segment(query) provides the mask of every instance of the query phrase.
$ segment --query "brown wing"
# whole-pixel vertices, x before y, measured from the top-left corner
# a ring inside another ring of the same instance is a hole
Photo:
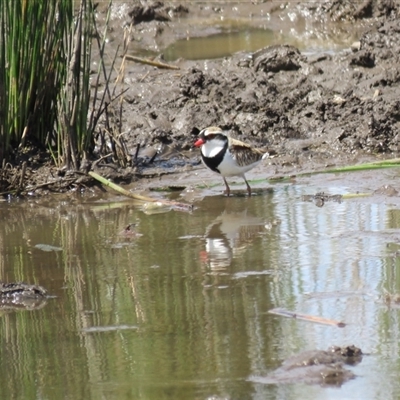
[[[230,146],[231,152],[234,156],[238,164],[238,165],[242,166],[251,164],[261,160],[266,152],[260,149],[254,148],[247,144],[235,139],[230,138]]]

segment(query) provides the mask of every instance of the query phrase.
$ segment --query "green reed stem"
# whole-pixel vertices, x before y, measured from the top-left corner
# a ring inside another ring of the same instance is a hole
[[[105,91],[109,96],[98,101],[92,96],[90,83],[92,48],[93,43],[99,45],[100,55],[98,76],[105,74],[105,87],[110,83],[110,74],[105,73],[103,60],[106,34],[108,27],[107,23],[102,38],[98,38],[93,1],[89,0],[44,0],[1,0],[0,5],[0,164],[5,160],[9,160],[28,145],[37,148],[48,148],[55,162],[75,169],[79,168],[81,161],[94,149],[94,136],[96,125],[101,115],[105,110],[105,101],[110,102],[108,86]]]
[[[312,172],[307,172],[295,174],[292,174],[288,176],[283,176],[271,177],[266,180],[273,182],[279,182],[292,179],[294,177],[308,176],[313,175],[327,173],[336,173],[353,172],[379,169],[396,168],[400,168],[400,158],[396,158],[394,159],[390,159],[361,164],[339,167],[333,168],[329,168]],[[262,181],[265,179],[261,179],[257,180],[248,181],[253,183]]]
[[[28,139],[37,145],[44,145],[47,138],[54,138],[57,115],[56,108],[58,91],[65,79],[65,56],[60,45],[65,31],[71,25],[73,18],[73,0],[1,0],[0,5],[0,105],[1,112],[0,127],[0,142],[1,146],[0,161],[9,158],[10,154],[19,146],[23,147]]]

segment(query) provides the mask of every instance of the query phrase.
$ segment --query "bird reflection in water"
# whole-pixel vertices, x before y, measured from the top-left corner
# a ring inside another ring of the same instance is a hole
[[[223,272],[231,263],[233,258],[243,253],[252,241],[259,235],[268,232],[269,226],[259,217],[249,216],[247,210],[240,212],[224,212],[220,215],[207,227],[205,236],[205,250],[201,252],[200,256],[202,262],[215,272]]]

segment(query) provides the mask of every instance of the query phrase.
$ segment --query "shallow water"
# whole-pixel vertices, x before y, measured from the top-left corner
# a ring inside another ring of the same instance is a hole
[[[309,54],[325,52],[337,52],[344,49],[349,49],[352,43],[359,39],[360,33],[363,29],[361,24],[353,25],[336,23],[331,25],[318,22],[312,22],[308,19],[301,18],[294,21],[277,18],[260,17],[249,19],[228,19],[216,20],[212,18],[203,20],[198,18],[185,20],[186,32],[185,37],[181,37],[165,48],[162,48],[162,53],[165,60],[174,61],[180,58],[188,60],[203,60],[226,57],[230,56],[238,52],[254,52],[268,46],[275,45],[291,45],[296,47],[305,54]]]
[[[3,311],[0,383],[3,398],[12,399],[300,399],[383,399],[395,398],[399,390],[399,307],[384,302],[385,293],[400,293],[399,273],[400,203],[397,198],[374,196],[327,203],[319,209],[314,203],[302,201],[302,195],[325,191],[335,195],[354,191],[370,192],[380,184],[398,179],[396,170],[392,170],[370,176],[360,174],[320,175],[280,184],[252,183],[258,193],[250,199],[244,196],[224,197],[219,194],[221,187],[212,188],[192,213],[172,212],[148,215],[131,203],[119,199],[95,200],[77,198],[72,201],[47,200],[0,203],[0,257],[1,279],[8,282],[21,281],[43,285],[53,296],[40,310]],[[360,364],[349,368],[358,376],[340,387],[322,387],[302,384],[270,385],[261,383],[263,378],[289,356],[308,349],[325,349],[332,345],[357,345],[366,354]],[[346,322],[346,327],[339,328],[271,315],[267,311],[276,307]],[[130,223],[136,223],[137,235],[120,235],[121,230]],[[232,187],[236,193],[245,189],[241,185]]]
[[[356,39],[355,35],[347,36],[344,40],[339,37],[332,38],[307,36],[306,32],[297,33],[289,32],[285,33],[277,32],[267,28],[257,28],[244,25],[231,31],[230,30],[206,36],[190,37],[179,39],[162,51],[163,56],[166,61],[174,61],[180,58],[188,60],[201,60],[228,57],[238,52],[244,52],[249,53],[254,52],[268,46],[284,44],[288,44],[298,47],[304,54],[327,52],[335,52],[349,47]]]
[[[156,33],[153,26],[148,26],[144,23],[137,29],[133,27],[133,38],[129,45],[129,52],[139,56],[150,57],[161,55],[166,61],[171,62],[179,59],[188,60],[207,60],[232,56],[237,52],[252,53],[265,47],[275,45],[291,45],[297,47],[303,54],[336,53],[342,50],[349,50],[351,45],[358,40],[369,24],[363,20],[341,21],[319,17],[308,11],[289,6],[290,12],[284,4],[279,12],[270,2],[252,3],[224,2],[207,2],[197,7],[190,7],[189,13],[174,17],[171,22],[158,27]],[[119,41],[121,35],[120,26],[122,16],[128,12],[126,3],[115,4],[110,24],[116,24],[114,28],[110,30],[109,35],[111,41]]]
[[[196,37],[178,40],[163,51],[164,58],[168,61],[173,61],[179,58],[183,58],[187,60],[202,60],[215,58],[226,57],[240,51],[253,52],[270,45],[275,44],[274,33],[268,29],[242,27],[237,31],[232,32],[230,31],[216,34],[204,37]]]

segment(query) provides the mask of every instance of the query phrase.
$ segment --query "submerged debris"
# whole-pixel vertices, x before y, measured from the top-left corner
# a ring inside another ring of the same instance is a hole
[[[43,298],[47,297],[47,291],[42,287],[38,285],[32,285],[21,282],[15,283],[0,283],[0,299],[9,298]]]
[[[399,193],[393,186],[389,185],[384,185],[374,191],[374,194],[378,194],[383,195],[390,197],[393,197],[398,196]]]
[[[64,250],[60,247],[58,247],[46,244],[36,244],[34,247],[43,251],[48,252],[57,251],[61,251]]]
[[[317,207],[321,207],[328,201],[333,201],[339,203],[341,203],[343,196],[341,195],[330,195],[323,193],[325,192],[320,192],[313,195],[303,195],[302,198],[303,201],[312,202],[314,202]]]
[[[267,311],[272,314],[286,317],[295,318],[311,322],[328,325],[335,326],[342,328],[346,326],[345,322],[338,321],[317,316],[309,315],[305,314],[297,313],[287,310],[280,308],[277,308]]]
[[[31,310],[43,307],[46,303],[49,296],[46,289],[38,285],[32,285],[21,282],[11,283],[4,283],[0,282],[0,309],[4,310],[29,309]]]
[[[124,330],[135,330],[139,329],[139,327],[134,325],[116,325],[114,326],[96,326],[88,327],[81,330],[85,333],[93,333],[106,332],[110,332]]]
[[[384,290],[384,292],[383,299],[386,305],[394,307],[399,307],[400,305],[400,294],[398,293],[389,293],[388,291]]]
[[[342,357],[345,364],[352,365],[359,363],[361,361],[363,353],[362,353],[361,349],[353,345],[348,345],[350,346],[332,346],[328,349],[328,353],[330,350],[330,352]]]
[[[318,350],[309,350],[290,357],[283,362],[282,366],[265,377],[252,377],[251,380],[267,384],[277,384],[302,382],[308,384],[318,384],[330,386],[340,386],[347,381],[355,377],[354,373],[344,367],[344,364],[353,365],[362,361],[362,351],[353,345],[343,347],[333,346],[326,351]]]
[[[135,237],[144,236],[136,231],[135,227],[136,228],[138,224],[136,223],[130,223],[123,229],[119,232],[119,236],[120,235],[128,237]]]

